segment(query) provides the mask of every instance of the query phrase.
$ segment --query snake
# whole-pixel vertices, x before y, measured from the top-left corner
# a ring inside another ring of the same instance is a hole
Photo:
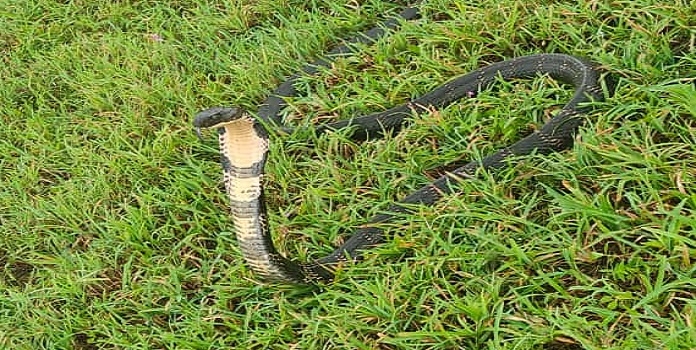
[[[282,125],[282,110],[287,105],[286,98],[296,95],[294,84],[301,76],[317,73],[321,67],[329,67],[329,59],[320,58],[302,68],[302,72],[295,74],[282,83],[260,104],[255,114],[237,106],[212,107],[199,112],[193,120],[193,125],[199,134],[201,129],[217,129],[223,179],[230,206],[235,235],[246,265],[265,282],[272,283],[315,285],[328,283],[334,280],[336,270],[346,263],[364,260],[364,252],[386,242],[385,224],[400,215],[413,213],[414,205],[433,205],[444,196],[456,193],[459,183],[474,178],[481,171],[493,172],[509,165],[520,157],[532,154],[545,155],[570,148],[584,117],[593,106],[604,99],[603,72],[599,65],[587,59],[560,53],[537,53],[492,63],[450,80],[426,93],[387,110],[311,127],[317,135],[348,128],[350,137],[355,140],[366,140],[397,132],[406,126],[413,116],[445,107],[463,99],[476,97],[480,92],[493,87],[497,82],[524,79],[532,79],[543,75],[575,89],[571,98],[555,115],[527,136],[478,160],[472,160],[460,167],[444,174],[398,201],[393,203],[353,231],[352,235],[327,256],[308,262],[299,262],[280,253],[273,243],[264,196],[264,168],[269,155],[271,128],[291,129]],[[328,57],[337,56],[349,52],[352,43],[370,43],[401,22],[418,17],[418,9],[407,8],[394,18],[331,51]]]

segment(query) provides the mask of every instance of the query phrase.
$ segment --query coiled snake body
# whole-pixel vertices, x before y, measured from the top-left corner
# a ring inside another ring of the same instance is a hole
[[[511,158],[532,153],[545,154],[566,149],[572,145],[575,133],[581,122],[581,115],[591,108],[584,103],[603,100],[599,71],[588,61],[564,54],[537,54],[495,63],[454,79],[416,99],[385,111],[320,126],[315,129],[317,133],[348,127],[353,127],[352,137],[358,139],[380,135],[385,131],[398,131],[413,113],[421,113],[434,108],[442,108],[460,99],[475,97],[478,92],[491,86],[498,79],[531,78],[543,74],[575,88],[575,94],[562,109],[536,132],[478,161],[472,161],[424,186],[388,208],[385,212],[372,218],[329,255],[310,263],[298,263],[283,256],[274,247],[268,227],[263,195],[263,172],[268,153],[269,135],[262,124],[274,125],[280,121],[280,111],[284,105],[282,97],[294,95],[293,83],[298,74],[279,86],[261,106],[256,117],[238,107],[216,107],[199,112],[194,121],[195,128],[218,128],[225,187],[229,198],[236,235],[246,262],[253,271],[268,281],[310,284],[332,281],[336,265],[344,261],[358,259],[362,251],[384,241],[384,231],[375,224],[391,220],[395,213],[409,212],[403,204],[421,204],[430,205],[455,190],[457,182],[472,177],[479,169],[494,170],[507,165]],[[314,74],[316,65],[328,65],[327,61],[320,60],[303,70]],[[418,14],[409,9],[401,13],[401,18],[414,18]],[[372,29],[367,36],[373,39],[383,34],[381,29]],[[346,44],[332,51],[336,53],[346,52]],[[388,22],[386,27],[394,26],[396,22]],[[259,118],[271,123],[259,123]]]

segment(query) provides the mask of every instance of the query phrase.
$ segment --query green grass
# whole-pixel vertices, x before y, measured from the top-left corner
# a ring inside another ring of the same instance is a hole
[[[244,265],[234,239],[212,133],[202,144],[191,131],[192,114],[208,106],[237,104],[252,109],[279,82],[338,41],[396,11],[400,5],[380,2],[241,0],[192,2],[0,0],[0,183],[0,349],[220,349],[225,348],[490,349],[696,349],[696,6],[690,1],[611,1],[433,0],[423,3],[423,19],[409,22],[373,46],[360,46],[356,54],[336,61],[334,66],[297,84],[304,95],[290,100],[286,120],[299,124],[337,119],[390,107],[484,64],[529,53],[562,52],[593,58],[619,79],[616,94],[591,113],[572,150],[544,158],[532,157],[512,169],[463,184],[461,192],[389,225],[389,243],[369,254],[365,262],[339,270],[337,282],[316,290],[260,284]],[[268,173],[268,190],[274,238],[287,254],[304,260],[322,256],[371,215],[430,180],[429,170],[451,161],[477,158],[521,137],[556,111],[571,92],[545,78],[501,85],[501,89],[432,114],[414,117],[414,125],[397,136],[356,145],[340,132],[321,138],[311,148],[302,133],[274,139]]]

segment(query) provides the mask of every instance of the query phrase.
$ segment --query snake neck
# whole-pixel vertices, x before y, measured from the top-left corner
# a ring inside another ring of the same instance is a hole
[[[236,237],[246,263],[254,272],[267,281],[303,283],[319,280],[332,280],[332,274],[317,264],[300,265],[282,256],[275,248],[269,231],[263,189],[264,166],[268,152],[268,138],[263,129],[250,117],[246,116],[224,124],[218,129],[225,188],[230,201],[231,211]]]

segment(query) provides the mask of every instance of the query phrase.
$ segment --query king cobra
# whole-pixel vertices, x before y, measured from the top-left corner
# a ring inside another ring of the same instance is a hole
[[[445,107],[463,98],[474,98],[480,91],[490,88],[497,80],[528,79],[544,75],[575,88],[573,96],[558,113],[536,131],[516,142],[480,160],[475,160],[453,171],[447,173],[395,203],[354,231],[351,237],[329,255],[309,263],[299,263],[280,254],[274,245],[268,226],[264,197],[264,168],[269,152],[269,131],[265,128],[281,125],[281,111],[286,104],[283,98],[296,95],[294,83],[302,74],[315,74],[321,66],[327,67],[331,62],[320,59],[304,67],[302,73],[293,76],[279,86],[260,106],[255,115],[237,107],[214,107],[198,113],[193,123],[198,133],[201,128],[217,128],[225,188],[229,199],[236,237],[245,261],[251,269],[263,279],[270,282],[305,284],[327,283],[333,280],[335,270],[340,264],[361,259],[361,253],[385,241],[385,231],[379,225],[392,220],[397,215],[411,212],[413,205],[432,205],[441,198],[456,191],[457,183],[473,177],[480,171],[494,171],[508,165],[515,158],[533,153],[544,155],[569,148],[572,144],[583,115],[591,108],[590,102],[603,101],[600,72],[597,65],[583,59],[563,54],[534,54],[491,64],[454,79],[415,99],[384,111],[322,125],[313,129],[318,134],[350,127],[352,139],[363,140],[400,130],[413,115]],[[370,42],[398,24],[398,18],[387,21],[352,42]],[[416,18],[418,10],[409,7],[398,15],[403,19]],[[331,51],[330,55],[344,54],[350,50],[347,43]]]

